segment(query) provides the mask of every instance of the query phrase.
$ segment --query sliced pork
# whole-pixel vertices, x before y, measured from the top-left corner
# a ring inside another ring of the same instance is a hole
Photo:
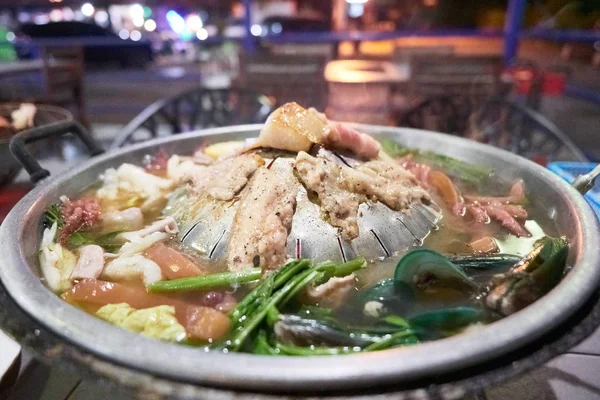
[[[359,231],[357,220],[359,204],[367,200],[364,195],[351,192],[342,186],[342,167],[335,162],[322,157],[313,157],[304,152],[300,152],[296,158],[295,167],[298,177],[308,191],[314,193],[318,198],[320,205],[321,217],[335,227],[339,229],[344,239],[351,240],[358,237]]]
[[[227,201],[233,199],[236,194],[246,185],[250,177],[258,168],[264,164],[264,160],[260,156],[253,154],[246,154],[236,157],[226,159],[210,166],[197,166],[193,170],[190,176],[192,189],[197,193],[201,195],[207,195],[214,199]]]
[[[256,172],[242,196],[233,224],[228,251],[228,266],[230,270],[237,271],[260,266],[265,270],[277,269],[284,264],[287,258],[287,239],[291,226],[298,189],[291,165],[285,161],[275,162],[270,169],[261,168]]]
[[[374,161],[365,163],[352,168],[339,164],[332,160],[325,157],[314,157],[304,152],[300,152],[297,156],[295,166],[298,177],[307,189],[318,196],[322,217],[332,225],[340,229],[342,237],[347,240],[351,240],[357,237],[359,233],[357,218],[359,204],[369,199],[382,202],[390,208],[397,211],[407,208],[412,202],[429,197],[428,193],[419,186],[415,177],[398,164],[384,161]]]
[[[317,116],[330,128],[323,131],[323,136],[318,143],[322,144],[329,149],[342,150],[347,150],[352,152],[358,156],[365,159],[372,159],[378,157],[380,150],[380,143],[368,135],[360,133],[355,129],[345,124],[339,122],[328,120],[324,114],[318,112],[315,108],[310,108],[309,113]]]
[[[401,210],[406,208],[413,202],[422,199],[429,199],[429,194],[423,189],[418,186],[418,182],[414,175],[399,165],[395,163],[384,161],[372,161],[358,165],[355,169],[343,167],[344,181],[346,187],[357,193],[363,193],[368,197],[375,200],[380,201],[393,210]]]

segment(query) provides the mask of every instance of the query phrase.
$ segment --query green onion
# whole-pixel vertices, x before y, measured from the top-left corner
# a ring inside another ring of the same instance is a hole
[[[487,167],[477,166],[454,158],[428,151],[424,151],[405,147],[391,140],[387,139],[381,142],[382,150],[391,157],[403,157],[408,155],[412,155],[415,161],[423,163],[442,169],[451,176],[462,180],[468,183],[476,185],[490,176],[491,172]]]
[[[362,350],[366,352],[385,349],[394,346],[398,341],[400,339],[414,338],[415,334],[413,331],[407,329],[384,336],[381,340],[367,346]]]
[[[184,278],[166,281],[160,281],[149,285],[150,292],[178,292],[196,290],[203,290],[226,287],[255,281],[261,278],[261,268],[255,268],[246,271],[236,272],[226,272],[207,275]]]

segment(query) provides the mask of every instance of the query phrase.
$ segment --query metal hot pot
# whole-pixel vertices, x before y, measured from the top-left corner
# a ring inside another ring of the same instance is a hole
[[[63,195],[75,195],[97,179],[100,172],[125,162],[140,163],[144,156],[161,148],[172,153],[188,153],[203,141],[238,140],[257,136],[262,125],[249,125],[210,129],[153,140],[117,151],[98,155],[60,176],[45,178],[47,174],[25,150],[26,143],[69,131],[78,134],[92,154],[101,153],[100,149],[82,128],[73,123],[61,123],[20,134],[12,148],[27,170],[40,184],[16,205],[0,228],[0,253],[2,257],[0,296],[0,327],[41,358],[112,387],[147,398],[246,398],[308,395],[317,396],[354,395],[394,398],[459,398],[470,392],[519,374],[567,350],[588,335],[600,322],[600,308],[597,304],[600,278],[599,231],[595,216],[579,192],[544,168],[514,154],[461,138],[426,131],[362,125],[357,128],[378,138],[389,138],[408,146],[434,151],[476,164],[486,165],[509,179],[523,178],[532,201],[554,219],[561,235],[565,235],[571,243],[569,264],[572,268],[559,285],[543,298],[520,312],[475,331],[410,347],[363,354],[326,357],[274,357],[214,352],[152,340],[118,328],[93,317],[61,300],[41,283],[36,263],[44,209]]]

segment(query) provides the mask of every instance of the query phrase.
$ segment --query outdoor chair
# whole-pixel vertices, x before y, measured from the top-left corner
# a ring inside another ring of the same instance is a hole
[[[551,161],[587,161],[586,156],[554,123],[536,111],[514,101],[499,97],[493,98],[478,107],[474,103],[469,106],[475,110],[467,116],[453,100],[452,96],[438,96],[425,100],[406,113],[398,125],[407,127],[432,130],[464,137],[505,149],[533,160],[544,165]]]
[[[128,124],[123,129],[114,140],[109,148],[113,149],[160,136],[192,131],[196,129],[242,124],[259,123],[264,122],[274,108],[273,100],[255,91],[240,89],[210,89],[199,87],[184,92],[169,98],[159,100],[147,107]]]
[[[550,120],[538,112],[522,104],[507,99],[495,98],[489,101],[477,111],[471,115],[468,126],[463,136],[508,150],[544,165],[552,161],[588,161],[582,150],[575,145],[567,135]]]

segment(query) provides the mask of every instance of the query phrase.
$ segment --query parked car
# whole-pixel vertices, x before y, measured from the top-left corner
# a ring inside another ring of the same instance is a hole
[[[34,57],[38,55],[39,48],[45,44],[55,46],[82,46],[84,51],[84,57],[86,64],[112,63],[117,62],[123,67],[145,67],[153,58],[151,42],[143,38],[138,41],[134,41],[130,39],[123,39],[110,30],[91,23],[73,21],[53,22],[41,25],[31,24],[22,25],[16,42],[17,52],[22,57]]]

